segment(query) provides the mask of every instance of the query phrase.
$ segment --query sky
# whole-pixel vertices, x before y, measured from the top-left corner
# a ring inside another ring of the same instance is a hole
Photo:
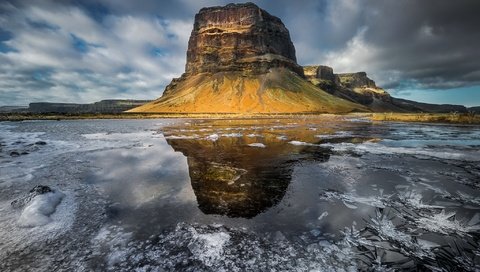
[[[31,102],[47,101],[55,102],[89,103],[105,99],[154,99],[159,97],[172,78],[178,77],[184,72],[187,44],[193,25],[194,15],[203,7],[223,5],[233,2],[220,0],[138,0],[134,1],[120,0],[63,0],[21,0],[17,1],[1,0],[0,5],[0,105],[26,105]],[[297,60],[300,65],[327,65],[333,67],[335,73],[364,71],[380,86],[389,91],[393,96],[422,102],[460,104],[468,106],[480,106],[480,12],[480,1],[476,0],[294,0],[257,0],[252,2],[281,19],[289,30],[296,49]]]

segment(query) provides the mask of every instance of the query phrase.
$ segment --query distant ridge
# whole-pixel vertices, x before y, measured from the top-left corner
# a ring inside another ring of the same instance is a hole
[[[304,74],[311,83],[335,96],[339,97],[346,100],[361,104],[367,107],[372,111],[377,112],[429,112],[433,113],[464,112],[470,110],[461,105],[441,104],[433,104],[417,102],[393,97],[383,89],[377,86],[375,82],[367,76],[366,72],[335,74],[332,67],[321,65],[316,66],[304,66]]]
[[[23,110],[24,112],[39,113],[68,113],[72,114],[91,113],[101,113],[105,114],[112,113],[120,113],[139,106],[152,101],[150,100],[117,100],[113,99],[111,100],[104,100],[97,102],[89,104],[64,103],[60,103],[40,102],[30,103],[28,108]]]

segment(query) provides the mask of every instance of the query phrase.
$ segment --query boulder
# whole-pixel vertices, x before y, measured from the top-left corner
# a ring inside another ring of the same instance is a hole
[[[45,194],[53,191],[49,186],[39,185],[33,187],[27,194],[11,202],[12,207],[18,209],[16,208],[21,208],[28,204],[32,199],[38,195]]]

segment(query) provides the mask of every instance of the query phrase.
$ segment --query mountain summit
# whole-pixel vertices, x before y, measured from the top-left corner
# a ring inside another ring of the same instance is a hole
[[[320,89],[305,79],[303,68],[297,64],[294,45],[291,41],[289,32],[281,20],[252,3],[232,4],[222,7],[203,8],[196,14],[193,29],[189,40],[185,73],[179,78],[173,79],[159,99],[134,109],[129,112],[201,113],[297,113],[306,112],[339,113],[368,110],[365,106],[339,98]]]
[[[203,8],[195,17],[194,27],[189,41],[187,55],[186,74],[193,75],[200,73],[212,73],[237,71],[247,75],[253,75],[267,73],[272,68],[286,67],[303,77],[303,69],[296,62],[295,50],[288,31],[279,18],[273,16],[251,3],[245,4],[230,4],[224,7]]]

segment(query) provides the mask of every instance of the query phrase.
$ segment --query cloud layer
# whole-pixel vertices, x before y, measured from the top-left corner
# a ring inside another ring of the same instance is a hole
[[[108,98],[152,99],[158,97],[173,77],[178,77],[184,70],[187,43],[193,23],[193,16],[202,6],[223,5],[231,1],[199,1],[189,0],[167,1],[142,0],[136,1],[41,1],[8,1],[0,3],[0,99],[0,105],[13,104],[27,104],[34,101],[92,102]],[[325,64],[333,67],[336,72],[366,71],[381,85],[397,93],[417,89],[446,89],[480,85],[480,49],[480,32],[476,29],[480,24],[480,17],[476,12],[480,10],[480,1],[413,0],[395,1],[369,0],[330,0],[279,1],[260,0],[255,2],[272,14],[280,17],[289,29],[297,51],[297,58],[300,64]]]

